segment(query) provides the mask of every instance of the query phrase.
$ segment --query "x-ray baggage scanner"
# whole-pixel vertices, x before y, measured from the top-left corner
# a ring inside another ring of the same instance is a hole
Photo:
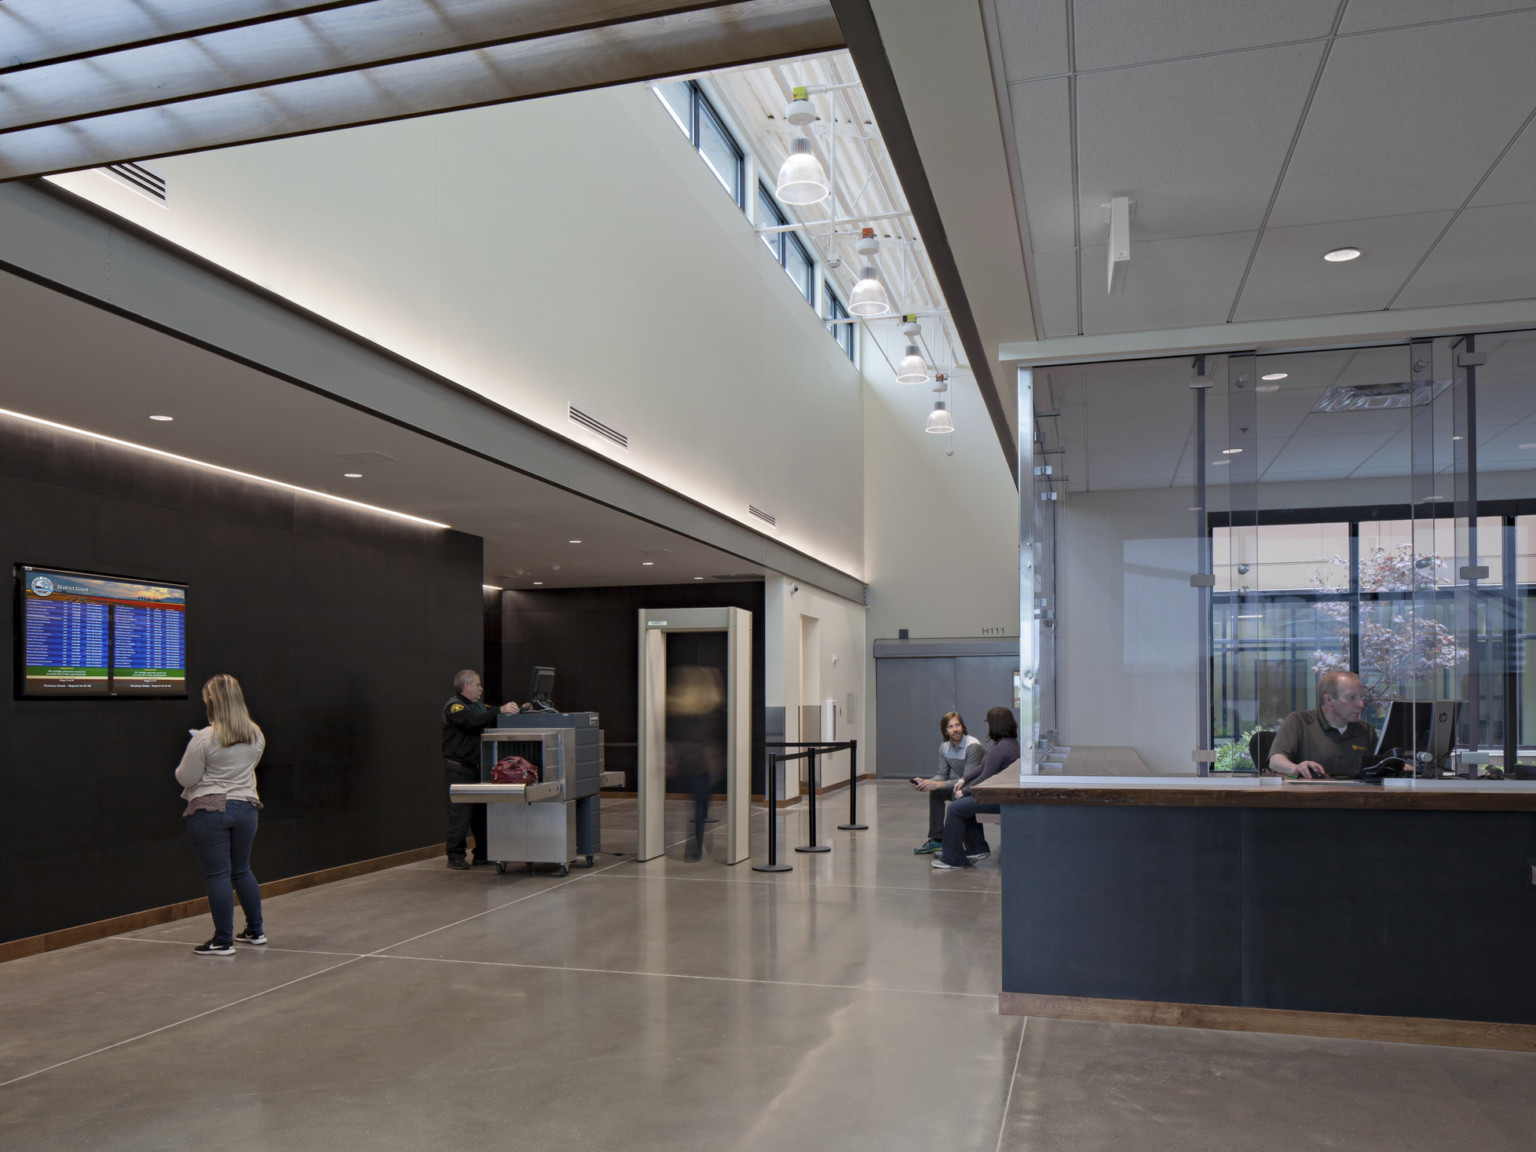
[[[663,855],[666,842],[665,820],[667,775],[666,697],[667,687],[666,635],[675,632],[723,632],[727,634],[725,783],[726,789],[726,863],[734,864],[749,858],[752,662],[752,614],[743,608],[643,609],[639,614],[640,657],[639,668],[638,785],[639,831],[637,859],[644,861]]]

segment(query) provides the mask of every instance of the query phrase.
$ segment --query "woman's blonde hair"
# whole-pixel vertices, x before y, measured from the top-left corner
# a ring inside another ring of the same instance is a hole
[[[220,746],[256,742],[261,736],[261,730],[250,717],[238,680],[227,674],[216,674],[203,685],[202,697],[206,706],[208,718]]]

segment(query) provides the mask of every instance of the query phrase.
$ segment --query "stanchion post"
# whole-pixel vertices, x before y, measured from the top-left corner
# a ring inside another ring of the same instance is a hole
[[[868,828],[867,824],[860,823],[858,819],[857,800],[858,775],[857,770],[857,740],[849,740],[848,747],[850,758],[849,768],[850,774],[850,805],[848,822],[838,826],[840,830],[864,830]]]
[[[776,780],[778,761],[774,754],[768,753],[765,780],[765,804],[768,822],[768,860],[765,865],[752,865],[753,871],[768,872],[779,872],[793,870],[791,865],[777,863],[777,812],[775,784]]]
[[[831,847],[817,844],[817,812],[816,803],[819,750],[812,748],[809,753],[809,781],[810,785],[808,818],[809,826],[809,844],[795,847],[795,851],[808,853],[829,852]]]

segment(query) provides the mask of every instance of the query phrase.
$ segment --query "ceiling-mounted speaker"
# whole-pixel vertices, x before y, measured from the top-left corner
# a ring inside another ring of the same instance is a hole
[[[1128,197],[1115,197],[1107,205],[1109,224],[1107,285],[1109,295],[1122,292],[1130,257],[1130,244],[1129,223],[1131,212],[1131,202]]]

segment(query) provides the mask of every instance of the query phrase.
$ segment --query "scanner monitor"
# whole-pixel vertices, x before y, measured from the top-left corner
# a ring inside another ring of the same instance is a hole
[[[528,694],[528,703],[539,710],[553,710],[552,697],[556,668],[543,666],[535,666],[532,672]]]

